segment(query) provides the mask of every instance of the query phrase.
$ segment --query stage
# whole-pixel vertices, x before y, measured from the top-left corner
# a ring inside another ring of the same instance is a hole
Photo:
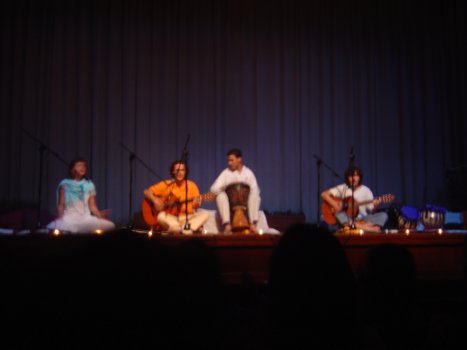
[[[150,250],[154,247],[174,247],[193,239],[201,241],[211,249],[218,260],[223,284],[230,285],[240,284],[246,281],[262,284],[267,283],[269,261],[273,250],[281,238],[283,233],[271,234],[198,234],[187,235],[162,233],[150,233],[146,230],[120,230],[113,232],[94,234],[61,234],[55,237],[53,232],[46,234],[37,234],[0,236],[2,249],[13,260],[25,254],[25,250],[33,254],[42,253],[37,256],[37,260],[47,256],[44,252],[49,248],[60,256],[60,249],[78,256],[82,247],[89,249],[94,246],[105,247],[113,244],[115,236],[121,242],[138,240],[138,247],[145,246]],[[441,234],[437,231],[401,233],[365,233],[361,234],[329,233],[336,236],[342,245],[353,271],[357,276],[364,267],[368,251],[372,248],[382,244],[396,244],[407,248],[413,256],[415,261],[419,280],[431,281],[442,280],[464,280],[466,273],[466,250],[467,230],[445,230]]]
[[[418,278],[422,280],[437,280],[441,279],[458,280],[464,280],[466,272],[466,250],[467,230],[456,230],[441,233],[433,232],[393,233],[389,234],[380,233],[348,234],[334,233],[343,246],[351,267],[356,275],[363,268],[368,250],[378,245],[385,244],[396,244],[406,247],[412,254],[415,260]],[[158,235],[151,238],[167,245],[172,246],[193,238],[201,240],[214,250],[221,266],[223,283],[228,284],[235,284],[242,283],[245,279],[259,283],[266,283],[268,278],[268,266],[271,253],[283,234],[260,234],[239,235],[209,234],[188,236],[176,235]]]

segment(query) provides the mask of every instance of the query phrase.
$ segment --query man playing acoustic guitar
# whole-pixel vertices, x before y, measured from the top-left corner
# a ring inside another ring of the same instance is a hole
[[[194,182],[185,180],[188,170],[187,165],[179,161],[175,161],[171,164],[170,171],[174,179],[162,181],[148,188],[144,192],[145,200],[152,204],[153,211],[158,225],[169,232],[181,232],[186,234],[190,234],[194,231],[198,231],[207,220],[209,216],[208,212],[195,210],[200,207],[203,196],[201,196],[198,187]],[[183,230],[186,221],[186,203],[188,207],[188,221],[190,225],[190,230]],[[188,182],[188,190],[185,188]],[[188,196],[188,203],[185,202]]]
[[[361,171],[358,167],[352,166],[345,171],[345,183],[329,189],[321,193],[323,201],[323,217],[328,224],[333,224],[337,222],[341,227],[352,224],[352,212],[355,216],[355,227],[367,231],[376,232],[380,232],[382,227],[384,226],[388,218],[386,212],[375,212],[375,210],[381,202],[388,202],[393,200],[393,195],[385,195],[381,197],[374,198],[371,190],[366,186],[362,184],[363,175]],[[352,208],[352,185],[354,192],[354,208]],[[329,219],[329,212],[334,218]]]

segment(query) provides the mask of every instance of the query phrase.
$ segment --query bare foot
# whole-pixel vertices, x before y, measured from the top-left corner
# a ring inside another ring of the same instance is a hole
[[[197,234],[201,234],[206,233],[204,229],[204,226],[200,226],[199,228],[193,231],[193,233]]]
[[[253,233],[258,233],[258,230],[255,224],[251,224],[250,227],[250,231]]]
[[[365,231],[372,232],[381,232],[381,228],[379,226],[371,224],[371,223],[361,221],[356,223],[356,227]]]
[[[232,229],[230,224],[225,224],[224,227],[223,233],[225,234],[229,234],[232,233]]]

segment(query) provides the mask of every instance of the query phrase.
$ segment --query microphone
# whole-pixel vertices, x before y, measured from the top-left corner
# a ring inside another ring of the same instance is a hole
[[[355,215],[354,211],[355,205],[355,200],[354,195],[355,187],[353,181],[353,173],[352,175],[352,179],[350,183],[351,195],[351,203],[352,217],[350,229],[356,229],[355,220]],[[355,154],[354,153],[354,147],[352,146],[350,150],[349,158],[350,158],[349,166],[353,167],[354,165]]]
[[[182,156],[181,160],[185,162],[189,161],[188,160],[188,153],[187,146],[189,142],[191,136],[192,135],[188,134],[185,143],[184,147],[182,151]]]
[[[351,161],[354,161],[355,157],[354,151],[354,147],[352,145],[350,152],[349,157]]]
[[[189,134],[188,133],[187,137],[184,147],[183,151],[184,150],[185,151],[187,150],[187,146],[189,142],[191,135]]]

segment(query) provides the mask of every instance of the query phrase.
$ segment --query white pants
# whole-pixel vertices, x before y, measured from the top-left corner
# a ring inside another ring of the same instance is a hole
[[[217,195],[216,200],[218,209],[221,219],[223,225],[229,223],[230,223],[230,209],[228,197],[225,192],[222,192]],[[259,195],[250,192],[248,199],[248,212],[250,223],[255,223],[258,221],[259,213],[259,209],[261,200]]]
[[[179,216],[175,216],[162,211],[157,215],[157,221],[164,227],[168,227],[168,232],[181,232],[185,224],[186,217],[184,213]],[[193,214],[188,215],[188,221],[190,225],[190,230],[195,231],[199,229],[208,219],[209,213],[202,211],[198,211]]]
[[[115,228],[114,223],[106,219],[100,218],[89,214],[65,213],[62,218],[57,219],[51,222],[47,225],[47,229],[52,230],[57,229],[63,231],[68,231],[72,233],[91,233],[97,230],[107,231]]]

